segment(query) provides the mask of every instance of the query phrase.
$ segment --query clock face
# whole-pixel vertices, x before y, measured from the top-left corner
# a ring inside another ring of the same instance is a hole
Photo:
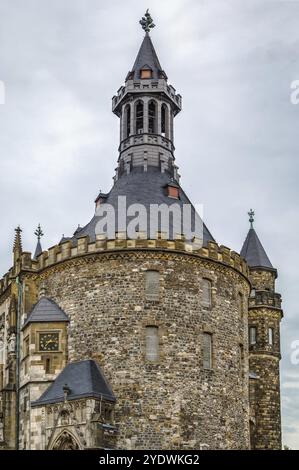
[[[42,351],[58,351],[59,349],[59,334],[58,332],[56,333],[40,333],[39,336],[39,350]]]

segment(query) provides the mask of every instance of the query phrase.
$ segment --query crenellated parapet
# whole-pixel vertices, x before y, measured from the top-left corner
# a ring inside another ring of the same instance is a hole
[[[127,239],[125,232],[119,232],[113,240],[107,238],[105,234],[99,234],[94,242],[91,242],[89,236],[85,236],[78,239],[76,246],[70,241],[56,245],[41,253],[36,260],[32,258],[31,252],[23,252],[21,257],[20,272],[25,271],[32,271],[37,272],[58,263],[71,259],[95,253],[128,250],[157,250],[183,252],[196,256],[209,259],[216,262],[222,263],[235,269],[241,273],[247,278],[249,274],[247,264],[239,254],[222,245],[220,246],[215,242],[209,241],[207,245],[203,247],[200,239],[194,238],[192,242],[186,240],[183,235],[177,235],[175,240],[167,240],[166,233],[160,232],[157,238],[150,240],[146,238],[145,232],[138,232],[136,239]],[[12,268],[0,281],[0,295],[5,292],[14,277]]]
[[[281,305],[282,301],[281,296],[280,294],[275,292],[264,290],[262,291],[254,291],[249,299],[249,308],[264,307],[271,307],[277,309],[281,309]]]

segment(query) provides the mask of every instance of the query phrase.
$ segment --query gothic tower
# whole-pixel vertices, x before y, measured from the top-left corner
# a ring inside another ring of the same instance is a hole
[[[252,285],[252,290],[249,299],[248,319],[249,327],[249,359],[250,381],[251,424],[251,448],[256,449],[281,449],[280,385],[279,361],[281,357],[280,350],[280,322],[282,317],[281,302],[281,295],[275,292],[275,281],[277,277],[277,271],[272,265],[253,227],[254,213],[251,209],[249,213],[251,226],[241,251],[241,256],[245,258],[250,268],[250,278]]]
[[[253,228],[249,231],[241,255],[216,242],[206,226],[193,224],[197,211],[182,188],[174,155],[174,119],[181,109],[181,97],[170,84],[161,66],[149,34],[153,22],[148,12],[141,21],[145,34],[133,67],[112,102],[112,110],[120,120],[120,142],[117,168],[112,189],[97,196],[95,214],[87,224],[44,252],[40,242],[43,233],[40,226],[36,229],[37,244],[34,256],[22,250],[21,231],[17,228],[14,249],[14,266],[0,280],[0,449],[223,449],[280,448],[279,346],[280,296],[275,291],[276,271],[271,264]],[[174,204],[179,209],[190,208],[192,231],[188,231],[184,218],[179,227],[173,214],[163,225],[163,217],[152,227],[151,209],[153,205],[170,211]],[[115,229],[112,235],[102,221],[107,207],[113,208]],[[146,214],[135,225],[137,204]],[[248,346],[248,324],[250,328],[250,346]]]
[[[167,77],[160,64],[148,32],[146,33],[132,69],[127,75],[124,86],[119,89],[117,96],[113,96],[113,111],[120,119],[120,137],[119,158],[116,179],[138,167],[146,171],[148,166],[159,168],[162,173],[167,172],[176,180],[178,180],[177,168],[174,162],[174,140],[173,125],[174,117],[181,111],[181,97],[172,86],[168,84]]]

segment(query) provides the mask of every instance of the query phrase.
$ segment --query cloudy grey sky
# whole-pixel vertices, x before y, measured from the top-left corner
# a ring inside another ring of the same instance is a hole
[[[157,25],[151,36],[170,81],[183,96],[183,111],[176,119],[175,135],[176,155],[182,177],[182,184],[193,203],[204,203],[205,221],[218,242],[239,251],[248,230],[247,210],[252,207],[257,211],[255,226],[272,262],[279,270],[278,289],[283,295],[284,318],[282,328],[282,367],[283,443],[299,450],[299,365],[291,365],[291,341],[299,340],[299,314],[297,305],[299,253],[298,240],[298,161],[299,143],[298,130],[299,106],[290,103],[291,81],[299,79],[299,1],[284,0],[126,0],[25,0],[0,0],[0,79],[6,87],[6,104],[0,106],[0,199],[1,203],[0,246],[0,270],[3,274],[10,266],[14,229],[18,223],[23,227],[24,248],[31,252],[35,247],[34,230],[40,221],[45,232],[43,247],[47,248],[59,241],[62,234],[71,235],[78,224],[86,224],[93,214],[93,201],[99,189],[110,190],[117,158],[118,138],[118,120],[111,112],[111,98],[123,82],[127,72],[132,66],[143,36],[138,21],[148,6]]]

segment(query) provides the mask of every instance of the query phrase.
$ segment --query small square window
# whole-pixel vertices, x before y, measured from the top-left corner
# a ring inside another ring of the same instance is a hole
[[[177,199],[179,198],[179,189],[180,188],[176,187],[169,185],[168,188],[168,197],[174,198]]]
[[[152,70],[148,69],[143,69],[142,71],[141,69],[141,73],[140,75],[141,79],[151,79],[152,77]]]

